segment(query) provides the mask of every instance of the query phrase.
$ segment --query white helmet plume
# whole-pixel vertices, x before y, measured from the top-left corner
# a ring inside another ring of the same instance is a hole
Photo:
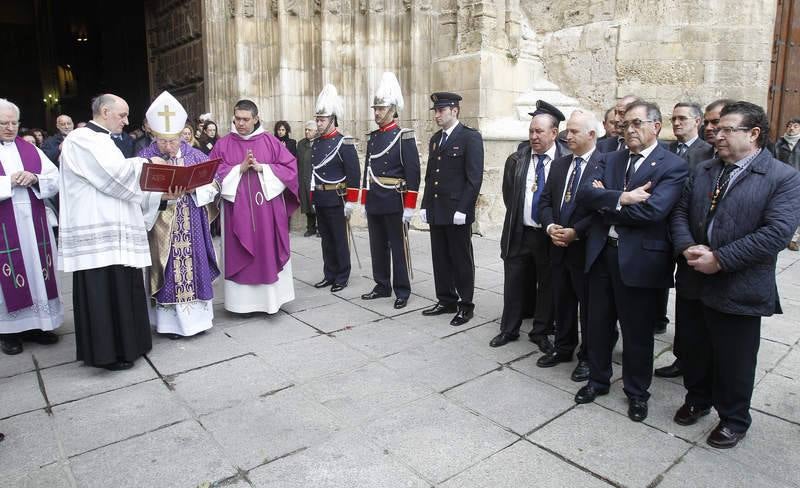
[[[404,106],[404,101],[401,88],[399,82],[394,73],[390,72],[384,72],[382,76],[381,81],[374,97],[372,107],[385,107],[394,105],[397,112],[401,112]]]
[[[338,94],[336,88],[331,84],[326,84],[323,88],[318,97],[316,102],[315,111],[315,116],[332,116],[341,117],[343,112],[343,104],[342,99]]]

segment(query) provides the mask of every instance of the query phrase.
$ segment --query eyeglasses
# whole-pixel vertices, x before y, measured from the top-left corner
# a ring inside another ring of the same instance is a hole
[[[627,130],[631,126],[637,129],[641,128],[645,123],[653,123],[653,120],[647,120],[636,119],[629,121],[625,121],[617,125],[623,130]]]
[[[5,122],[0,122],[0,127],[4,128],[8,128],[11,127],[15,128],[19,126],[19,122],[17,121],[9,121]]]
[[[713,134],[716,135],[722,134],[723,135],[728,136],[736,131],[748,131],[752,129],[752,127],[719,127],[712,130]]]

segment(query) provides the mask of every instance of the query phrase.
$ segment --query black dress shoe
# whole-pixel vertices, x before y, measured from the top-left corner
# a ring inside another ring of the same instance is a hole
[[[388,293],[381,293],[374,290],[370,292],[365,294],[361,294],[361,299],[366,300],[373,300],[373,299],[389,297],[391,295]]]
[[[530,341],[536,344],[541,352],[548,355],[555,352],[555,348],[554,346],[547,336],[533,336],[529,335]]]
[[[0,433],[0,441],[3,441],[5,437],[6,436],[2,433]]]
[[[397,298],[394,303],[393,307],[396,309],[401,309],[407,306],[408,300],[407,298]]]
[[[0,348],[2,352],[8,355],[13,355],[20,354],[23,350],[22,341],[17,337],[9,337],[0,339]]]
[[[452,313],[457,311],[457,304],[442,304],[440,301],[431,307],[422,311],[422,315],[427,316],[432,316],[439,315],[447,313]]]
[[[602,396],[608,394],[609,389],[597,389],[593,386],[588,384],[581,388],[576,394],[574,398],[575,402],[579,404],[584,404],[593,402],[597,396]]]
[[[577,365],[573,371],[571,375],[571,380],[577,382],[582,382],[588,380],[590,371],[589,365],[588,361],[584,360],[579,360]]]
[[[628,415],[631,420],[635,422],[641,422],[647,418],[648,412],[648,406],[647,401],[640,400],[636,399],[629,399]]]
[[[520,334],[511,334],[502,332],[495,336],[490,342],[490,347],[500,347],[505,345],[510,342],[518,340]]]
[[[555,353],[548,354],[541,357],[537,360],[536,364],[538,367],[545,368],[553,367],[561,363],[567,363],[572,361],[571,355],[565,355],[553,352]]]
[[[331,288],[331,292],[337,292],[342,290],[347,287],[348,283],[345,283],[341,284],[334,284]]]
[[[304,233],[304,237],[308,237],[313,236],[316,234],[316,231],[312,230],[308,230]]]
[[[460,326],[466,324],[474,315],[473,311],[470,309],[459,308],[456,314],[453,318],[450,323],[451,326]]]
[[[720,449],[726,449],[735,447],[741,439],[746,436],[746,432],[734,432],[729,428],[720,424],[719,424],[709,435],[706,441],[710,446]]]
[[[666,333],[667,329],[667,324],[663,323],[661,324],[657,324],[654,329],[654,335],[660,335]]]
[[[333,285],[333,280],[323,279],[323,280],[313,285],[316,288],[324,288]]]
[[[39,329],[33,329],[23,332],[19,335],[23,341],[34,342],[41,345],[51,345],[57,343],[59,340],[59,336],[53,332],[49,331],[43,331]]]
[[[167,336],[166,337],[171,340],[179,340],[183,338],[184,337],[178,334],[170,333],[165,335]]]
[[[103,368],[112,371],[116,371],[125,370],[129,369],[133,367],[134,363],[129,361],[119,361],[106,365],[100,366]]]
[[[693,425],[702,417],[710,413],[710,408],[701,408],[693,405],[683,404],[678,410],[674,416],[674,420],[677,424],[685,426]]]
[[[680,363],[680,362],[677,358],[672,364],[664,367],[656,368],[654,372],[654,376],[665,378],[674,378],[682,376],[683,374]]]

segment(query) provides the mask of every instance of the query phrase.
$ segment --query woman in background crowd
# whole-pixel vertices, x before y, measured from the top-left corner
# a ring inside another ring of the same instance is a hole
[[[274,136],[278,138],[287,148],[293,156],[297,157],[297,144],[295,140],[290,138],[291,130],[290,125],[285,121],[282,120],[277,122],[274,127]]]
[[[202,131],[199,141],[199,149],[207,155],[211,152],[218,139],[218,132],[216,122],[209,120],[203,122]]]

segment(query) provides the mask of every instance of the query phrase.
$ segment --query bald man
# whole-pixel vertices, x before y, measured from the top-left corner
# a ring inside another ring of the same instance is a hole
[[[56,122],[57,132],[53,135],[47,138],[43,143],[41,149],[57,167],[59,164],[59,159],[63,142],[66,136],[72,131],[74,126],[73,121],[68,115],[61,114],[57,117]]]

